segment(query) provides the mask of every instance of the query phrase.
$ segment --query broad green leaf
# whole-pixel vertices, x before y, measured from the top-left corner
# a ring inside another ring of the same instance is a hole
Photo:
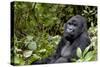
[[[25,37],[28,39],[26,40],[30,40],[29,41],[33,39],[33,37],[29,35],[30,36]]]
[[[26,50],[25,52],[24,50],[23,56],[26,58],[30,57],[32,55],[32,51],[30,50]]]
[[[15,55],[13,62],[14,60],[14,64],[19,64],[24,65],[24,61],[22,57],[19,56],[19,53],[16,57]]]
[[[33,54],[27,61],[28,64],[30,64],[36,60],[39,59],[41,59],[41,57],[36,54]]]
[[[57,35],[51,38],[54,40],[55,40],[55,44],[58,44],[61,38],[59,35]]]
[[[80,48],[78,46],[77,51],[77,55],[79,58],[82,57],[82,52]]]
[[[84,61],[90,61],[91,60],[93,56],[93,52],[91,51],[87,53],[84,59],[86,60]]]
[[[36,54],[33,54],[33,57],[37,59],[41,59],[41,57]]]
[[[30,42],[28,46],[28,49],[32,50],[36,50],[37,48],[36,42]]]
[[[19,57],[15,56],[14,61],[15,64],[19,64],[20,62],[20,61]]]

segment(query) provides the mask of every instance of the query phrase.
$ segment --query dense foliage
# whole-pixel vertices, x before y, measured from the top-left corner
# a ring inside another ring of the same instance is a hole
[[[77,61],[74,57],[73,60],[76,62],[89,61],[93,61],[97,60],[97,7],[95,6],[89,6],[77,5],[73,5],[55,4],[41,3],[25,2],[14,2],[13,7],[10,8],[13,10],[14,17],[10,17],[15,20],[12,22],[14,25],[14,29],[13,34],[11,38],[12,39],[11,42],[11,63],[15,65],[23,65],[30,64],[34,61],[40,59],[42,59],[49,56],[53,54],[58,43],[59,43],[60,39],[63,34],[63,26],[69,18],[77,14],[79,14],[87,18],[88,30],[90,36],[91,42],[90,46],[87,47],[83,53],[79,47],[77,50],[77,55],[79,58]],[[90,49],[92,49],[92,51],[87,51]]]

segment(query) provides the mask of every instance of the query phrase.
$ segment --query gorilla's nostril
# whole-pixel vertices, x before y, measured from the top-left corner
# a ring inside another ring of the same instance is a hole
[[[67,29],[68,34],[69,33],[73,31],[72,29]]]

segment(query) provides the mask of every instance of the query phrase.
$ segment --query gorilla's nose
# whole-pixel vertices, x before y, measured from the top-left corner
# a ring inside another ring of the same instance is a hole
[[[70,28],[66,30],[68,31],[67,32],[69,33],[73,31],[74,30]]]

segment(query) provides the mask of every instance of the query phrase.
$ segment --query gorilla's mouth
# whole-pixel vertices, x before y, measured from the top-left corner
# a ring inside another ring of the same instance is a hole
[[[69,34],[65,36],[65,39],[69,40],[70,38],[72,40],[74,37],[74,35]]]

